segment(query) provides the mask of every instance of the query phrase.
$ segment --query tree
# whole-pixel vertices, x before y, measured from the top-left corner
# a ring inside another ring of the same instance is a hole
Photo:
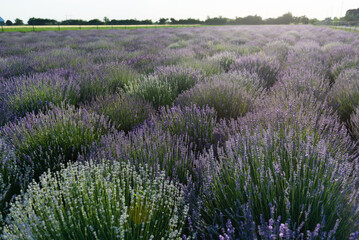
[[[166,24],[166,23],[168,20],[168,18],[160,18],[159,20],[159,24]]]
[[[293,17],[294,20],[293,23],[298,24],[307,24],[309,23],[309,19],[304,15],[304,16],[297,17]]]
[[[294,22],[294,17],[293,19],[292,13],[289,12],[285,14],[280,17],[277,18],[277,23],[280,24],[289,24]]]
[[[345,18],[346,21],[359,21],[359,8],[357,9],[350,9],[346,11]]]
[[[263,22],[262,18],[261,17],[256,15],[254,16],[249,15],[249,16],[243,18],[243,23],[246,24],[251,25],[255,25],[262,24]]]
[[[331,25],[333,20],[332,19],[331,17],[328,17],[324,19],[321,23],[325,25]]]
[[[176,19],[172,18],[170,20],[172,25],[173,24],[178,24],[178,21]]]
[[[90,25],[102,25],[105,23],[103,22],[98,19],[91,19],[93,20],[89,20],[88,23]]]
[[[217,17],[215,17],[213,18],[207,17],[207,18],[204,23],[208,25],[225,25],[228,21],[228,19],[226,18],[224,18],[221,16]]]
[[[109,18],[105,16],[103,20],[106,25],[108,25],[110,21],[110,19]]]
[[[65,20],[60,23],[63,25],[86,25],[87,23],[88,22],[80,19],[67,19],[69,20]]]
[[[23,21],[21,19],[17,18],[16,17],[14,25],[24,25]]]
[[[6,23],[7,26],[9,26],[13,25],[13,22],[11,20],[7,20]]]
[[[28,19],[28,25],[56,25],[57,23],[57,21],[53,19],[48,19],[34,18],[35,17]]]
[[[316,18],[312,18],[314,19],[309,19],[309,24],[315,24],[319,22],[321,22]]]

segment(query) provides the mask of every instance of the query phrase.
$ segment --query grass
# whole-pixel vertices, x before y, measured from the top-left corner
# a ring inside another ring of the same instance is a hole
[[[355,32],[359,33],[359,26],[330,26],[330,28],[337,30],[341,30],[351,32]]]
[[[99,29],[103,30],[108,29],[136,29],[149,28],[147,29],[156,28],[168,28],[189,27],[193,27],[202,26],[200,25],[55,25],[35,26],[24,25],[20,26],[2,26],[0,32],[28,32],[51,31],[55,31],[78,30],[90,30]]]

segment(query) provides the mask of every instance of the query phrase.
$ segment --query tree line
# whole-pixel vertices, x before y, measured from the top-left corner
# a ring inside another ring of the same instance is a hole
[[[359,8],[357,9],[351,9],[347,10],[345,16],[344,16],[340,18],[336,17],[332,18],[329,17],[320,22],[323,24],[328,25],[359,25]]]
[[[306,16],[296,17],[289,12],[277,18],[262,19],[262,17],[256,15],[252,16],[241,17],[237,17],[234,19],[226,18],[221,16],[212,18],[208,17],[206,20],[202,20],[191,18],[185,19],[165,18],[161,18],[157,21],[154,22],[151,20],[123,19],[119,20],[113,19],[111,20],[105,16],[103,20],[93,19],[88,21],[79,19],[68,19],[63,21],[59,21],[52,19],[39,18],[31,17],[27,22],[28,25],[141,25],[164,24],[172,24],[174,25],[179,24],[183,25],[188,24],[221,25],[245,25],[268,24],[304,24],[313,23],[313,20],[309,19]],[[24,23],[21,19],[17,18],[13,23],[10,19],[6,21],[6,25],[24,25]]]
[[[305,16],[301,16],[297,17],[292,15],[290,12],[286,13],[279,17],[275,18],[262,19],[262,17],[257,15],[251,15],[244,17],[237,17],[233,19],[220,16],[212,18],[208,16],[206,20],[202,20],[191,18],[185,19],[165,18],[161,18],[157,21],[153,22],[152,20],[122,19],[123,20],[110,19],[105,16],[103,20],[93,19],[88,21],[79,19],[68,19],[63,21],[59,21],[52,19],[37,18],[33,17],[27,21],[27,25],[141,25],[164,24],[172,24],[174,25],[179,24],[183,25],[188,24],[220,25],[249,25],[272,24],[317,24],[315,23],[329,24],[341,21],[342,22],[347,21],[359,21],[359,8],[357,9],[349,9],[344,17],[331,19],[332,18],[327,18],[320,22],[317,18],[310,19]],[[17,17],[14,22],[7,20],[5,25],[24,25],[23,21]]]

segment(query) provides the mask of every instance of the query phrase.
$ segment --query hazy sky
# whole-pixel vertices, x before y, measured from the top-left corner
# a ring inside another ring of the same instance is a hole
[[[139,20],[148,19],[157,20],[161,17],[170,18],[198,18],[204,20],[208,16],[213,17],[220,16],[232,18],[237,16],[242,17],[256,14],[264,18],[277,17],[287,12],[291,12],[295,16],[300,16],[305,15],[310,18],[324,19],[326,17],[344,16],[347,9],[359,8],[359,0],[250,0],[132,0],[128,1],[120,0],[36,0],[2,0],[0,4],[0,16],[6,20],[8,19],[12,20],[19,18],[26,22],[30,17],[49,18],[58,20],[73,19],[81,19],[88,20],[97,18],[102,20],[105,16],[111,19],[126,19],[135,18]]]

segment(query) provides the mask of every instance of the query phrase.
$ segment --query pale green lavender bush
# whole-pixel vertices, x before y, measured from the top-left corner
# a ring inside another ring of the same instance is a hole
[[[167,180],[164,172],[154,172],[147,166],[140,166],[138,171],[129,163],[120,162],[108,163],[104,162],[100,164],[88,163],[83,165],[77,163],[70,165],[59,172],[53,173],[49,172],[41,176],[39,183],[34,183],[29,186],[27,193],[17,198],[15,204],[12,205],[3,236],[4,239],[109,239],[180,239],[183,224],[187,214],[188,208],[184,201],[183,192],[178,185]]]

